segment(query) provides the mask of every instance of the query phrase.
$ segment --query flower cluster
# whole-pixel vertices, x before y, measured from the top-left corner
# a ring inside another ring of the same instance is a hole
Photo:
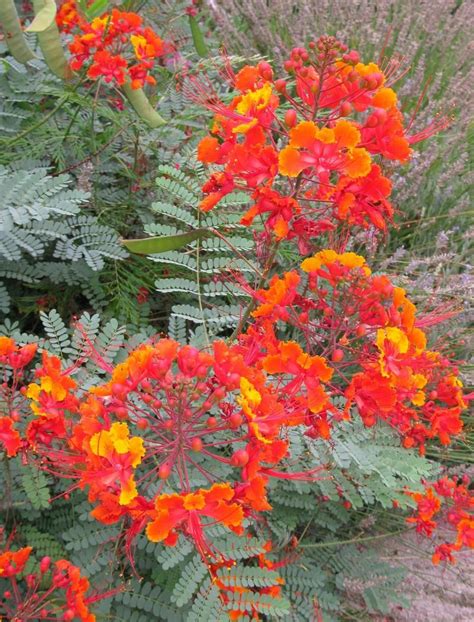
[[[282,278],[275,275],[267,288],[257,291],[255,295],[258,305],[253,312],[254,322],[240,340],[253,355],[253,363],[273,373],[285,373],[295,379],[281,386],[288,397],[298,391],[297,399],[301,399],[302,387],[306,384],[310,410],[318,415],[312,420],[316,435],[329,436],[328,413],[337,418],[350,418],[351,406],[356,408],[366,426],[370,426],[382,418],[401,434],[405,447],[418,447],[422,453],[427,439],[438,438],[442,444],[449,444],[451,437],[460,434],[462,427],[461,413],[466,407],[456,367],[439,352],[427,349],[427,337],[417,324],[416,308],[402,288],[394,286],[388,276],[372,274],[363,257],[350,252],[338,253],[332,250],[323,250],[302,262],[300,271],[287,272]],[[281,343],[275,336],[277,322],[284,322],[305,346],[306,353],[296,342]],[[320,383],[327,383],[330,396],[345,398],[347,406],[339,413]],[[330,370],[322,357],[306,354],[315,351],[332,361]]]
[[[192,537],[204,556],[212,551],[205,539],[203,525],[219,522],[237,533],[243,533],[242,522],[247,515],[272,509],[265,495],[268,477],[312,478],[321,468],[299,473],[281,473],[275,468],[288,454],[288,442],[282,438],[284,428],[304,423],[308,406],[317,413],[320,400],[325,401],[316,373],[325,381],[332,373],[323,358],[300,355],[302,369],[306,372],[307,391],[296,399],[280,394],[280,370],[269,360],[266,368],[256,369],[245,360],[250,358],[240,346],[232,347],[221,341],[214,342],[212,353],[202,352],[169,339],[162,339],[140,346],[113,370],[109,382],[93,388],[79,401],[71,395],[67,369],[59,378],[51,379],[51,361],[36,372],[41,382],[29,385],[27,392],[37,417],[26,429],[30,445],[41,458],[41,467],[76,481],[73,485],[88,489],[89,498],[95,505],[93,516],[100,521],[111,524],[126,516],[131,520],[133,535],[145,528],[149,539],[175,545],[180,532]],[[225,466],[229,481],[218,481],[215,474]],[[197,474],[207,486],[196,489],[190,482]],[[74,416],[65,416],[66,401],[68,412]],[[55,434],[47,434],[54,427]]]
[[[415,523],[417,532],[429,537],[432,535],[437,526],[436,517],[438,522],[442,515],[448,524],[456,533],[456,538],[454,542],[446,542],[436,546],[432,559],[435,564],[444,561],[451,563],[455,563],[454,551],[459,551],[463,548],[474,548],[474,493],[469,489],[470,483],[468,476],[464,476],[461,484],[457,478],[442,477],[432,485],[425,485],[425,493],[408,493],[417,504],[416,515],[407,519],[407,523]]]
[[[141,345],[111,371],[109,380],[80,395],[70,369],[62,369],[60,360],[43,352],[42,364],[36,371],[36,381],[28,385],[25,392],[35,417],[25,427],[25,444],[43,469],[71,480],[73,487],[85,488],[94,507],[93,516],[104,524],[126,518],[130,526],[129,538],[145,529],[149,540],[173,546],[181,533],[192,538],[204,557],[220,558],[205,538],[206,525],[218,522],[237,533],[243,533],[244,518],[272,509],[266,493],[269,477],[312,480],[323,467],[305,464],[302,470],[287,469],[285,463],[292,453],[286,430],[297,425],[307,436],[329,439],[333,423],[350,417],[354,406],[366,425],[373,425],[379,417],[398,430],[406,447],[418,446],[422,452],[427,439],[438,437],[443,444],[462,431],[461,413],[465,406],[456,369],[438,352],[427,349],[425,333],[417,326],[416,310],[404,292],[383,275],[374,276],[361,255],[324,250],[304,260],[300,269],[272,279],[268,287],[257,291],[252,322],[233,346],[217,340],[207,352],[165,338]],[[278,339],[276,328],[284,323],[292,331],[293,340]],[[196,486],[196,474],[203,484]]]
[[[69,46],[72,57],[70,65],[72,70],[78,71],[87,65],[87,76],[92,79],[104,78],[105,82],[122,86],[129,81],[132,89],[142,88],[146,84],[155,84],[157,80],[150,74],[157,59],[165,54],[169,46],[150,28],[143,25],[143,18],[136,13],[121,11],[115,8],[109,13],[105,13],[89,22],[81,13],[75,0],[66,0],[59,8],[56,19],[58,26],[63,32],[75,34]]]
[[[374,63],[362,64],[357,52],[352,51],[332,37],[323,37],[306,48],[295,48],[285,66],[289,79],[275,78],[268,62],[261,62],[256,66],[246,66],[230,78],[236,94],[229,105],[225,105],[208,85],[202,86],[195,77],[186,81],[189,96],[216,112],[210,135],[201,140],[198,149],[198,160],[217,167],[203,187],[205,195],[200,208],[205,211],[213,209],[224,196],[236,189],[250,192],[253,204],[242,217],[242,224],[250,225],[257,216],[262,217],[266,234],[277,240],[296,238],[302,255],[308,253],[316,236],[339,229],[346,236],[350,224],[366,228],[371,225],[383,231],[395,212],[388,199],[392,186],[391,181],[382,171],[383,161],[407,162],[411,153],[410,145],[443,127],[447,122],[441,119],[420,135],[408,136],[392,85],[397,67],[396,61],[390,62],[384,70]]]
[[[0,336],[0,368],[2,372],[2,382],[0,386],[0,402],[5,405],[4,414],[0,418],[0,449],[4,449],[8,458],[16,455],[21,446],[21,438],[20,433],[15,425],[21,420],[20,410],[23,399],[18,390],[22,383],[24,370],[34,358],[37,348],[37,344],[29,344],[18,347],[14,340],[8,337]]]
[[[15,551],[8,547],[0,553],[0,579],[2,583],[9,582],[11,587],[3,591],[0,601],[0,615],[1,619],[28,621],[60,619],[66,621],[79,619],[83,622],[95,622],[96,618],[90,611],[89,604],[107,595],[86,596],[89,589],[89,581],[81,575],[80,569],[63,558],[54,562],[48,557],[44,557],[40,560],[37,571],[25,574],[26,563],[34,561],[30,558],[32,551],[32,547],[25,547]]]

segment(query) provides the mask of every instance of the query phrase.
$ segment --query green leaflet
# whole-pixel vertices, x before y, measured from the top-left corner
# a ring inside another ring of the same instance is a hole
[[[203,36],[202,32],[196,19],[194,16],[190,15],[189,18],[189,22],[193,40],[194,44],[197,54],[201,57],[206,57],[208,54],[208,49]]]
[[[23,64],[36,57],[27,44],[21,28],[18,16],[13,0],[0,0],[0,23],[5,36],[5,40],[9,50],[14,58],[19,62]]]
[[[133,253],[146,255],[151,254],[155,254],[178,249],[196,240],[213,234],[209,229],[198,229],[185,233],[167,236],[162,236],[140,239],[126,240],[122,240],[122,244]]]
[[[38,33],[43,32],[51,26],[55,19],[57,7],[54,0],[37,0],[34,4],[36,16],[31,23],[25,30],[27,32],[33,32]]]

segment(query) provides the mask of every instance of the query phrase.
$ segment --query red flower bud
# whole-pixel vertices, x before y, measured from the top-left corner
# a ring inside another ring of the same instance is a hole
[[[249,456],[247,451],[244,449],[239,449],[232,455],[231,460],[231,464],[236,467],[243,467],[247,464],[249,460]]]
[[[285,80],[283,79],[277,79],[274,84],[277,91],[281,93],[285,92],[287,84]]]
[[[335,349],[332,353],[331,358],[333,362],[338,362],[342,361],[344,357],[344,353],[342,349]]]
[[[257,66],[259,73],[261,77],[268,81],[271,81],[273,77],[273,71],[271,65],[267,62],[265,61],[261,61]]]
[[[165,463],[160,466],[158,473],[159,478],[165,480],[168,478],[171,473],[171,467],[166,463]]]
[[[293,109],[289,109],[285,114],[285,123],[287,127],[291,128],[295,126],[297,121],[297,114],[295,110]]]
[[[233,413],[229,418],[229,424],[232,429],[236,429],[237,428],[241,425],[243,420],[241,415],[237,414],[238,413]]]
[[[191,446],[193,450],[194,451],[198,452],[202,451],[203,445],[202,441],[200,438],[196,437],[194,438],[193,438],[191,442]]]
[[[341,116],[345,117],[350,115],[353,109],[352,105],[348,102],[347,101],[341,104],[340,111]]]
[[[51,563],[51,558],[47,556],[46,556],[41,559],[39,566],[40,571],[43,575],[45,573],[49,570]]]

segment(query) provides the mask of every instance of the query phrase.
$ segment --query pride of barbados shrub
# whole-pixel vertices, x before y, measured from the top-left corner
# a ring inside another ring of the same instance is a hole
[[[217,527],[246,541],[263,530],[273,509],[272,484],[279,481],[296,487],[332,477],[330,468],[300,449],[303,443],[330,442],[339,425],[386,425],[397,434],[404,449],[424,454],[427,443],[447,445],[462,433],[465,404],[457,365],[429,344],[428,327],[443,318],[418,313],[406,292],[384,274],[373,274],[364,257],[349,250],[350,237],[357,227],[385,230],[393,218],[387,162],[408,162],[413,144],[446,125],[441,118],[419,135],[409,136],[392,87],[397,67],[392,61],[383,68],[361,62],[357,53],[329,36],[295,49],[285,66],[289,78],[276,80],[268,62],[242,68],[236,75],[228,65],[225,72],[237,94],[225,105],[202,76],[183,76],[183,92],[216,112],[211,132],[198,146],[198,159],[214,168],[203,188],[202,211],[218,210],[221,199],[237,189],[248,193],[252,204],[242,215],[242,224],[254,229],[261,268],[256,285],[235,271],[233,278],[251,298],[232,337],[216,339],[201,349],[164,337],[149,337],[114,364],[104,358],[86,337],[83,354],[68,366],[45,349],[32,379],[27,371],[36,355],[36,344],[22,345],[7,337],[0,337],[0,363],[4,372],[0,398],[6,409],[0,420],[0,443],[7,461],[17,456],[41,472],[65,481],[63,495],[85,490],[96,524],[115,525],[133,569],[135,544],[140,538],[172,548],[189,541],[209,574],[225,619],[268,619],[282,614],[275,603],[283,601],[284,583],[278,572],[298,562],[300,531],[294,531],[290,554],[276,555],[271,540],[240,570],[239,580],[228,578],[236,561],[230,552],[221,551],[210,534]],[[113,15],[86,28],[69,20],[84,31],[71,43],[78,65],[91,60],[89,76],[122,83],[126,65],[112,56],[99,56],[92,42],[107,40],[106,25],[135,32],[128,17]],[[452,559],[451,551],[473,546],[472,502],[467,487],[447,478],[434,485],[438,496],[449,498],[456,509],[449,521],[456,526],[458,537],[435,552],[435,561]],[[414,521],[419,531],[430,534],[439,503],[430,487],[425,494],[406,490],[418,507]],[[131,41],[142,62],[157,52],[158,42],[140,30]],[[65,585],[71,594],[82,578],[61,565],[53,573],[51,589]],[[299,250],[294,269],[276,272],[276,256],[285,246]],[[61,619],[93,620],[82,596],[65,610]],[[91,387],[74,379],[91,360],[101,372]],[[147,81],[146,65],[132,79]],[[318,603],[312,605],[315,620]]]

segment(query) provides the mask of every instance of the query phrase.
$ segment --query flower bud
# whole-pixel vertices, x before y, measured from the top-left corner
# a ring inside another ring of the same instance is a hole
[[[243,419],[241,415],[237,413],[233,413],[229,418],[229,424],[232,429],[235,429],[239,427],[242,423]]]
[[[264,61],[261,61],[257,66],[257,68],[261,77],[268,81],[271,81],[273,77],[273,71],[271,66],[268,62]]]
[[[39,566],[40,571],[43,575],[45,573],[49,570],[51,563],[51,558],[47,556],[44,556],[41,560]]]
[[[202,441],[200,438],[196,437],[192,439],[191,443],[191,447],[193,451],[198,452],[202,451],[203,445]]]
[[[345,117],[350,115],[353,109],[351,104],[347,101],[341,104],[340,111],[341,116]]]
[[[342,349],[335,349],[332,353],[331,358],[333,362],[338,362],[342,361],[344,357],[344,353]]]
[[[231,464],[236,467],[243,467],[247,464],[249,460],[249,456],[248,452],[244,449],[239,449],[232,455],[231,460]]]
[[[282,93],[285,92],[287,85],[286,81],[283,79],[277,79],[274,84],[277,91],[278,92]]]
[[[295,110],[294,109],[290,109],[285,113],[285,118],[284,118],[286,126],[290,128],[291,128],[295,126],[297,121],[297,114]]]
[[[169,476],[171,473],[171,468],[168,463],[163,463],[160,467],[158,471],[158,475],[160,479],[166,480]]]
[[[141,418],[137,420],[136,425],[138,429],[143,430],[147,429],[149,427],[149,423],[147,419],[145,418]]]

